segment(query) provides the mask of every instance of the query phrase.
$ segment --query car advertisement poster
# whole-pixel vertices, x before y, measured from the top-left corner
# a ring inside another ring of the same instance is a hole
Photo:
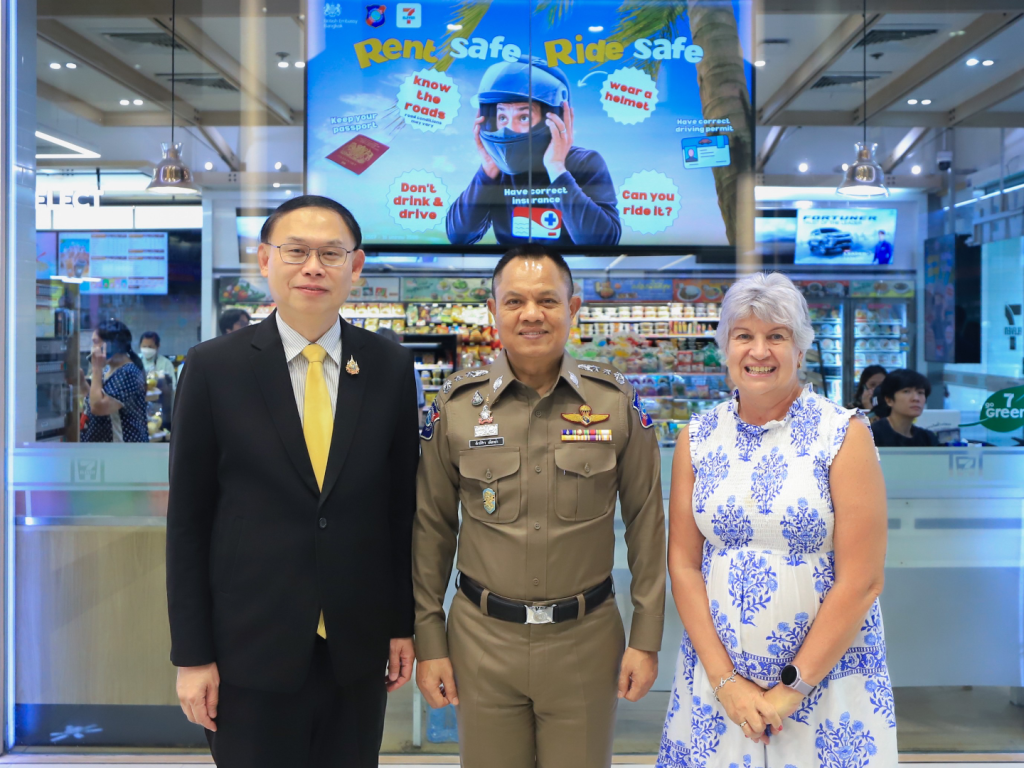
[[[368,4],[309,0],[308,17],[306,192],[333,197],[353,210],[369,249],[430,248],[464,252],[478,246],[493,252],[527,240],[590,253],[625,245],[658,248],[728,246],[734,242],[737,178],[751,166],[750,7],[748,0],[695,0],[638,7],[618,0],[543,2],[439,2]]]
[[[874,265],[884,266],[893,264],[893,245],[895,241],[896,209],[810,208],[797,211],[795,264],[810,264]]]

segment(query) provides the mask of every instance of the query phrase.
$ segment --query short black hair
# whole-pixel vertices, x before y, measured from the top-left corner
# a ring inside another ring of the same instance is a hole
[[[932,389],[931,382],[922,374],[916,371],[908,369],[898,369],[888,373],[880,386],[876,388],[875,393],[879,403],[884,403],[886,398],[894,399],[897,392],[909,388],[925,390],[926,396],[930,396]]]
[[[861,373],[854,397],[853,406],[857,408],[861,408],[861,400],[866,388],[866,384],[869,379],[878,374],[886,375],[887,371],[882,365],[868,365]]]
[[[491,290],[492,296],[496,296],[495,289],[496,282],[507,265],[516,258],[539,259],[547,258],[551,260],[566,279],[570,289],[569,293],[570,299],[575,291],[573,278],[570,268],[560,253],[539,243],[528,243],[515,246],[505,253],[496,265],[492,274],[492,281]]]
[[[99,323],[96,329],[97,334],[100,339],[105,342],[109,342],[112,346],[112,354],[121,353],[127,353],[131,350],[132,338],[132,334],[129,328],[122,322],[114,318],[110,318]]]
[[[240,319],[244,317],[247,321],[251,321],[251,316],[244,310],[235,308],[226,310],[221,314],[218,323],[221,334],[224,335],[230,333],[232,328],[237,324]]]
[[[361,229],[353,214],[344,206],[332,199],[317,195],[303,195],[288,200],[275,209],[265,221],[261,230],[260,239],[262,243],[269,243],[269,239],[274,226],[280,218],[290,212],[305,208],[320,208],[332,211],[340,216],[351,233],[355,241],[354,249],[360,249],[362,241]]]
[[[154,331],[146,331],[140,335],[139,341],[141,346],[141,342],[147,339],[152,339],[155,343],[158,349],[162,341],[158,333]]]

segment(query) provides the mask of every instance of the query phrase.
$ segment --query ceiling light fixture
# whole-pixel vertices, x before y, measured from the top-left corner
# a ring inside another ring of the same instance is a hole
[[[753,61],[753,65],[758,68],[764,67],[766,65],[766,61],[762,60],[758,60],[754,62]]]
[[[918,175],[921,173],[922,169],[920,165],[914,165],[911,169],[911,173],[914,175]]]
[[[921,104],[925,106],[932,104],[932,100],[928,99],[923,99],[922,101],[921,99]]]
[[[295,68],[300,69],[305,68],[306,64],[304,61],[297,61],[293,64]]]
[[[51,62],[49,66],[50,68],[54,70],[58,70],[62,68],[62,64],[55,62]]]
[[[867,32],[866,14],[867,0],[862,1],[862,21],[863,25],[861,46],[863,51],[862,68],[862,124],[863,128],[862,141],[856,143],[857,160],[846,169],[844,178],[835,191],[839,194],[855,197],[889,196],[889,192],[885,184],[883,170],[874,158],[874,154],[877,144],[868,144],[867,137]]]
[[[77,69],[77,65],[73,62],[69,62],[64,65],[66,69],[73,70]]]
[[[94,159],[102,157],[99,153],[92,151],[80,146],[37,130],[35,133],[35,137],[73,151],[76,154],[58,153],[52,154],[48,153],[42,154],[38,153],[34,156],[38,159]]]
[[[279,161],[275,163],[274,168],[279,171],[281,170],[283,166],[282,162]]]
[[[987,60],[982,61],[982,65],[986,67],[988,67],[994,65],[994,60],[989,59],[985,59]]]
[[[908,99],[906,104],[912,105],[916,105],[918,104],[918,100],[916,99]]]
[[[846,172],[849,168],[850,167],[848,163],[843,163],[841,167],[843,172]]]
[[[284,69],[288,68],[291,64],[286,60],[290,54],[286,52],[279,52],[275,55],[280,59],[277,65],[280,68]]]
[[[809,165],[805,162],[801,162],[798,166],[798,170],[802,173],[806,173],[809,169]]]
[[[131,102],[127,99],[121,99],[119,103],[122,106],[129,106]]]
[[[966,65],[970,67],[976,66],[979,62],[980,61],[976,58],[971,58],[966,61]]]
[[[201,191],[194,184],[192,172],[181,160],[181,152],[182,144],[174,142],[175,118],[175,59],[176,37],[176,0],[172,0],[172,34],[171,57],[171,142],[162,144],[162,159],[154,170],[153,179],[147,187],[148,192],[160,194],[197,194]]]
[[[214,166],[213,162],[209,161],[207,161],[204,165],[205,170],[208,171],[212,171],[214,167]]]
[[[132,103],[136,106],[142,106],[145,102],[141,99],[134,99]]]
[[[274,182],[273,184],[273,188],[280,188],[281,184],[278,182]]]

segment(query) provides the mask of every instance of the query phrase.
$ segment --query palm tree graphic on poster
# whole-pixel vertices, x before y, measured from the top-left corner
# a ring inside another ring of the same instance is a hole
[[[688,0],[684,2],[652,2],[648,0],[625,0],[618,9],[619,19],[609,41],[621,43],[624,49],[639,39],[675,39],[678,24],[684,17],[688,17],[693,43],[703,48],[704,54],[696,69],[704,119],[728,119],[730,126],[731,164],[712,168],[719,205],[730,246],[736,243],[737,188],[740,178],[751,171],[753,118],[740,38],[732,5],[718,0]],[[456,6],[439,51],[443,54],[433,69],[444,73],[453,62],[450,47],[453,38],[469,38],[485,17],[493,0],[481,0],[477,2],[462,2]],[[534,6],[535,16],[546,16],[549,25],[553,25],[573,10],[574,0],[537,0]],[[385,130],[392,139],[405,125],[395,101],[385,113]],[[634,57],[634,64],[657,81],[662,61],[654,59],[639,60]],[[718,135],[719,131],[709,130],[707,136]]]

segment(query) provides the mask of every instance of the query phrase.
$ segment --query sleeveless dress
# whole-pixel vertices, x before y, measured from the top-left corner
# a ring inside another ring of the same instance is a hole
[[[702,569],[714,625],[739,674],[767,688],[778,683],[781,669],[793,660],[834,580],[833,513],[828,472],[854,416],[868,423],[856,410],[842,408],[806,388],[783,419],[760,426],[747,424],[737,415],[738,395],[688,424],[694,476],[693,513],[705,540]],[[684,630],[657,766],[665,768],[889,768],[897,765],[896,726],[879,603],[875,600],[849,650],[765,747],[746,738],[712,694],[717,681],[709,680]]]

